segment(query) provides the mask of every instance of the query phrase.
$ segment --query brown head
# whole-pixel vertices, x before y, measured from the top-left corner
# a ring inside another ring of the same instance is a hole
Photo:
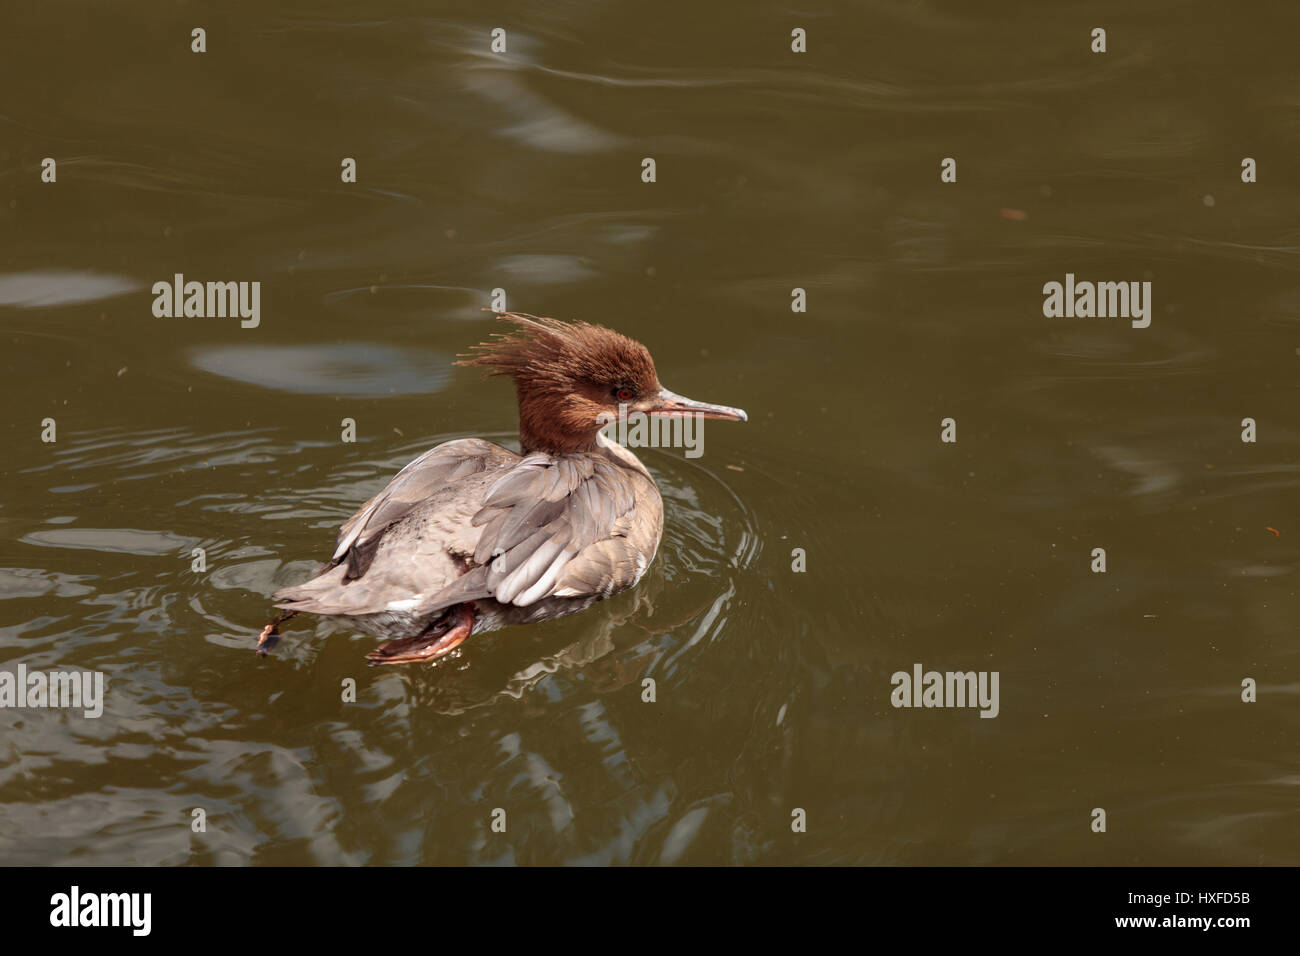
[[[457,364],[487,367],[492,375],[509,375],[514,379],[519,410],[521,446],[525,452],[544,451],[556,454],[589,450],[595,446],[598,431],[619,415],[620,406],[626,406],[626,414],[637,412],[659,416],[699,415],[703,417],[740,421],[747,420],[744,410],[696,402],[662,388],[650,352],[638,342],[598,325],[509,313],[501,316],[516,326],[507,333],[496,333],[492,341],[480,344]]]

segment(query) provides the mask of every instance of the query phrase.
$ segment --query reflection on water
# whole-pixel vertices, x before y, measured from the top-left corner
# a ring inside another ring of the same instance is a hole
[[[202,58],[146,11],[83,9],[75,32],[36,6],[15,9],[0,52],[6,71],[0,228],[13,237],[0,264],[6,452],[0,463],[0,654],[6,667],[101,669],[109,682],[104,717],[89,721],[58,710],[0,710],[0,854],[3,863],[267,863],[1287,863],[1296,860],[1296,573],[1300,573],[1297,204],[1287,157],[1296,155],[1300,83],[1285,71],[1297,14],[1285,5],[1242,19],[1208,2],[1089,8],[1111,37],[1104,57],[1049,6],[870,3],[819,12],[669,3],[649,18],[629,8],[554,3],[510,10],[507,54],[494,54],[481,4],[351,6],[330,0],[299,17],[228,3]],[[270,659],[251,653],[273,589],[304,578],[329,549],[339,523],[417,453],[447,437],[510,438],[512,389],[451,363],[496,328],[485,308],[499,288],[512,309],[603,322],[646,342],[673,389],[748,409],[747,425],[712,429],[704,458],[647,449],[668,515],[661,553],[640,586],[573,617],[474,639],[436,667],[369,669],[371,640],[333,622],[295,621]],[[889,674],[914,664],[1001,672],[999,718],[889,707]],[[262,282],[261,324],[153,317],[150,287],[177,274]],[[1064,276],[1152,283],[1152,324],[1043,318],[1041,289]],[[1086,827],[1096,805],[1115,823],[1103,841]],[[794,23],[809,29],[809,53],[788,52]],[[57,182],[40,182],[41,158],[58,158]],[[957,159],[957,183],[938,182],[943,157]],[[957,444],[937,441],[943,418],[957,420]],[[1240,702],[1244,677],[1259,681],[1259,703]],[[1240,181],[1245,156],[1258,160],[1258,183]],[[190,831],[193,808],[207,810],[208,832]],[[340,181],[343,158],[357,160],[357,183]]]
[[[16,274],[0,275],[0,307],[22,308],[26,309],[78,304],[120,296],[139,288],[140,284],[124,277],[66,270],[43,270]]]
[[[221,475],[257,462],[269,488],[256,499],[177,488],[157,504],[157,517],[191,533],[83,527],[36,527],[18,536],[31,561],[53,549],[82,553],[81,575],[21,567],[0,571],[0,590],[11,613],[27,624],[3,629],[8,645],[30,666],[77,665],[107,670],[111,702],[104,719],[90,730],[108,732],[116,758],[89,793],[89,778],[62,798],[69,847],[52,858],[163,863],[280,859],[254,849],[270,823],[283,849],[317,862],[418,862],[441,857],[423,844],[347,848],[319,834],[343,813],[402,819],[431,794],[416,778],[455,776],[461,797],[437,812],[466,814],[490,793],[510,803],[518,833],[530,834],[535,813],[551,819],[566,806],[571,830],[559,843],[540,833],[513,847],[516,860],[628,861],[634,846],[670,810],[663,780],[650,785],[631,769],[614,707],[641,709],[642,678],[652,675],[668,693],[674,672],[725,638],[730,621],[747,617],[736,605],[735,575],[746,572],[760,551],[753,517],[717,475],[661,453],[652,453],[670,521],[659,556],[642,585],[572,620],[485,635],[431,668],[371,670],[360,659],[371,642],[330,621],[291,629],[273,657],[262,661],[251,654],[256,626],[268,611],[270,591],[301,572],[332,540],[321,528],[334,525],[424,445],[408,445],[382,457],[332,465],[334,451],[267,440],[243,444],[168,434],[173,474],[198,461]],[[7,715],[6,743],[13,761],[0,784],[6,803],[31,801],[49,784],[32,761],[49,737],[83,730],[60,716]],[[226,793],[224,824],[204,840],[163,839],[168,808],[146,794],[180,787]],[[365,771],[345,799],[320,801],[303,773],[307,765],[330,766],[341,747]],[[48,827],[19,812],[5,826],[15,861],[49,860]],[[66,453],[72,462],[90,447],[102,462],[146,466],[154,443],[137,441],[133,455],[111,436],[96,434]],[[363,688],[347,714],[320,726],[302,708],[334,693],[340,678],[321,674],[351,675]],[[102,824],[90,815],[106,801],[93,795],[101,783],[128,779],[152,826],[116,806]],[[620,797],[626,811],[573,818],[600,767],[610,776],[601,787]],[[479,829],[439,853],[489,861]],[[275,525],[294,527],[297,546],[268,551]],[[212,571],[204,576],[187,572],[191,547],[204,547]],[[530,724],[545,713],[550,730],[545,735],[492,729]],[[293,809],[292,816],[264,818],[265,803]],[[131,558],[114,568],[103,563],[114,554]],[[208,473],[201,484],[212,488],[223,480]],[[325,481],[300,482],[319,468]],[[316,458],[316,467],[301,471],[303,457]],[[142,839],[109,839],[117,831]]]
[[[322,394],[344,396],[395,394],[418,394],[438,391],[449,382],[451,357],[414,348],[401,349],[373,344],[351,343],[338,345],[296,346],[246,345],[210,346],[194,354],[192,361],[197,368],[246,383],[303,394]]]

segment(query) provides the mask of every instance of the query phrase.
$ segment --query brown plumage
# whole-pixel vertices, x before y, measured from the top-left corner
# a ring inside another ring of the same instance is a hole
[[[258,647],[264,654],[275,643],[279,623],[300,611],[343,618],[389,641],[367,656],[372,663],[398,663],[439,658],[474,633],[571,614],[637,583],[656,553],[662,530],[662,503],[654,480],[635,455],[599,432],[620,411],[669,416],[689,414],[744,421],[743,410],[694,402],[662,389],[650,353],[641,344],[601,326],[510,313],[504,316],[515,328],[477,347],[458,364],[484,367],[515,381],[522,455],[478,438],[443,443],[415,459],[341,527],[331,560],[314,579],[274,594],[284,613],[263,630]]]
[[[570,323],[512,313],[504,316],[517,325],[510,333],[494,333],[494,341],[478,345],[457,364],[488,367],[491,375],[508,375],[514,379],[518,404],[520,440],[524,451],[542,450],[557,454],[591,450],[599,427],[595,419],[608,408],[606,401],[612,389],[627,386],[639,394],[650,395],[661,389],[653,360],[645,346],[610,329],[586,323]]]

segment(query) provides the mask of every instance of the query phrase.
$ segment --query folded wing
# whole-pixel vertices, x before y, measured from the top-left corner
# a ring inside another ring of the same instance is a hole
[[[335,564],[346,561],[345,581],[360,578],[368,569],[384,533],[418,507],[433,500],[441,490],[463,478],[502,466],[518,457],[502,447],[480,439],[465,439],[445,443],[427,451],[406,465],[383,490],[369,500],[341,526],[332,560]]]
[[[321,614],[361,615],[395,611],[427,616],[457,603],[488,598],[523,608],[545,599],[608,595],[635,583],[657,548],[661,514],[651,478],[602,454],[518,456],[489,442],[469,439],[438,446],[413,461],[341,527],[331,565],[310,582],[275,593],[281,607]],[[654,507],[636,510],[638,494],[648,490]]]
[[[627,536],[639,487],[650,479],[603,456],[584,455],[555,458],[540,454],[527,456],[494,484],[471,524],[481,529],[473,557],[474,569],[427,602],[430,610],[464,601],[490,597],[503,604],[525,607],[550,597],[577,597],[620,589],[607,577],[589,590],[569,586],[575,561],[582,563],[592,549],[604,545],[635,579],[652,555],[641,554]]]

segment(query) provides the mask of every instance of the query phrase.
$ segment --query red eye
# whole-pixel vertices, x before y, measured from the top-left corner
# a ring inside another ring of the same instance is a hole
[[[634,394],[630,388],[622,387],[616,390],[615,394],[618,399],[625,402],[631,400]]]

